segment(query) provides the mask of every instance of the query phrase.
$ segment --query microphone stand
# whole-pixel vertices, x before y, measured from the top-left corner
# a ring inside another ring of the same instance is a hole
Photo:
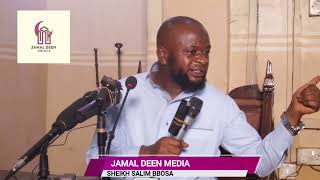
[[[123,44],[121,43],[115,43],[115,47],[117,48],[118,64],[118,79],[121,79],[121,50],[120,50],[123,46]]]
[[[109,138],[107,146],[107,153],[105,154],[109,155],[111,146],[111,143],[114,138],[114,136],[116,128],[117,125],[122,111],[128,95],[130,90],[131,89],[127,89],[127,91],[124,98],[123,103],[122,103],[119,111],[117,115],[116,120],[113,127],[112,131],[109,132]]]
[[[116,127],[117,125],[122,111],[128,95],[130,90],[132,89],[127,88],[127,91],[124,98],[123,103],[122,103],[119,111],[117,115],[116,120],[114,124],[113,128],[109,133],[109,138],[107,146],[106,155],[109,156],[110,152],[111,145],[112,141],[114,138]],[[112,179],[110,177],[106,177],[103,179],[110,180]]]
[[[127,90],[123,101],[122,102],[119,112],[118,111],[117,116],[115,122],[113,126],[112,131],[109,132],[109,138],[107,146],[107,150],[106,154],[109,155],[112,141],[114,138],[116,127],[120,118],[121,114],[127,98],[130,91],[130,90],[134,89],[137,83],[137,79],[135,77],[131,76],[127,78],[125,83]]]
[[[47,180],[50,173],[49,168],[48,157],[47,153],[47,149],[49,145],[49,143],[50,142],[46,141],[41,148],[41,152],[39,161],[39,165],[38,180]]]
[[[95,71],[96,79],[96,83],[97,89],[99,86],[99,73],[98,58],[98,53],[97,55],[98,48],[94,48],[95,60]]]
[[[55,141],[60,135],[59,130],[58,128],[53,128],[55,129],[52,129],[45,135],[35,144],[18,160],[14,167],[15,168],[12,168],[4,179],[4,180],[8,180],[9,179],[15,174],[28,163],[32,160],[40,153],[41,153],[43,145],[46,144],[48,145],[51,142]]]
[[[98,109],[97,120],[97,141],[99,156],[101,156],[105,155],[105,149],[107,137],[106,126],[105,117],[103,111],[103,105],[104,107],[103,101],[99,100],[97,104]],[[98,89],[99,87],[99,77],[98,58],[98,53],[97,55],[98,48],[94,48],[95,58],[95,65],[96,81],[96,85]],[[101,99],[101,97],[97,97],[99,98],[97,99]],[[99,92],[98,96],[100,95],[101,96]]]
[[[103,105],[102,103],[98,103],[98,110],[97,127],[97,141],[99,153],[99,156],[104,156],[105,154],[105,149],[107,137],[106,125],[105,116],[103,112]]]

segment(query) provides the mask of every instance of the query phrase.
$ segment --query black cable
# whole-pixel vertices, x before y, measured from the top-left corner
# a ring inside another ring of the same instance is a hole
[[[299,175],[300,171],[304,165],[301,165],[298,170],[297,170],[293,173],[290,174],[283,179],[288,179],[290,177],[297,177]]]
[[[33,169],[32,172],[31,176],[32,180],[34,179],[34,172],[39,165],[38,163]]]
[[[318,169],[313,166],[308,166],[315,171],[320,172],[320,169]]]
[[[319,131],[320,129],[320,128],[304,128],[304,130],[312,130]]]
[[[77,130],[84,128],[86,128],[92,126],[96,126],[96,124],[92,124],[84,126],[83,126],[76,128],[72,129],[69,131],[68,132],[66,135],[64,142],[60,144],[54,144],[49,146],[48,148],[52,147],[63,146],[66,144],[67,140],[69,135],[72,131]]]
[[[311,165],[303,165],[305,164],[301,165],[297,171],[291,174],[290,174],[283,179],[286,179],[290,177],[297,177],[299,174],[302,167],[303,166],[309,166],[311,169],[315,171],[320,172],[320,169],[315,168],[315,166]],[[277,173],[275,173],[275,179],[278,180],[279,180]],[[292,162],[295,163],[296,165],[296,162]],[[317,164],[316,166],[318,166]],[[295,174],[297,175],[294,175]]]

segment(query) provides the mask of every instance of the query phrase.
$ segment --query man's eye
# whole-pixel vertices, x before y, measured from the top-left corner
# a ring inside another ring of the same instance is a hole
[[[192,55],[196,55],[197,51],[195,50],[189,50],[188,53],[190,53]]]
[[[210,53],[210,49],[208,49],[203,52],[207,55]]]

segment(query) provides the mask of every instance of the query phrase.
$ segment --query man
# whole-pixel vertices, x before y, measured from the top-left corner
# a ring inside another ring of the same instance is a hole
[[[302,115],[318,111],[320,106],[320,90],[315,86],[320,80],[320,75],[315,78],[295,92],[291,104],[285,112],[280,123],[271,133],[262,140],[256,131],[248,124],[245,116],[230,97],[206,83],[206,77],[209,61],[210,43],[208,33],[200,22],[188,17],[178,17],[170,18],[162,24],[157,34],[157,51],[158,61],[153,66],[150,73],[144,73],[136,75],[138,82],[137,86],[131,93],[128,98],[120,120],[112,146],[112,153],[126,155],[159,155],[204,156],[220,156],[219,146],[221,145],[231,153],[237,155],[261,155],[261,159],[256,172],[259,176],[267,176],[285,159],[286,151],[291,144],[297,129],[290,127],[300,127]],[[178,106],[183,99],[189,100],[193,96],[203,99],[203,108],[186,134],[183,140],[177,140],[171,137],[168,130]],[[87,160],[98,157],[95,136],[87,154]],[[113,107],[107,114],[108,123],[111,128],[117,107]]]

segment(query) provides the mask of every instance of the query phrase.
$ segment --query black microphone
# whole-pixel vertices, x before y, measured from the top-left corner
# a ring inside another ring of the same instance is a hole
[[[175,115],[171,123],[168,131],[170,132],[172,136],[177,136],[181,128],[185,118],[188,112],[189,108],[190,107],[186,104],[189,103],[185,100],[182,100],[179,105]]]
[[[203,101],[201,99],[194,97],[193,96],[189,102],[190,107],[189,108],[188,112],[185,118],[181,128],[177,135],[174,137],[177,139],[183,139],[184,136],[187,130],[192,124],[196,116],[199,114],[203,104]]]
[[[137,84],[137,80],[134,76],[130,76],[126,79],[125,84],[127,89],[130,90],[135,88]]]
[[[77,100],[69,106],[62,112],[58,116],[56,122],[53,123],[52,128],[59,128],[59,133],[61,134],[71,129],[77,125],[99,113],[98,111],[100,107],[104,111],[110,106],[120,103],[122,96],[120,91],[122,88],[120,82],[112,79],[104,75],[101,81],[102,87],[96,90],[87,92],[83,97]]]
[[[58,136],[67,130],[68,130],[74,127],[79,121],[83,121],[86,117],[90,118],[90,116],[93,116],[95,112],[94,113],[95,110],[88,111],[87,114],[83,115],[81,113],[77,113],[77,110],[91,102],[94,97],[98,95],[96,91],[91,91],[93,92],[87,92],[84,97],[80,98],[74,102],[62,112],[58,115],[57,120],[53,123],[52,128],[47,134],[46,134],[35,144],[20,158],[18,160],[7,176],[8,178],[23,167],[29,162],[36,156],[40,153],[41,148],[44,143],[49,142],[50,142]]]
[[[114,138],[114,136],[116,128],[117,125],[124,106],[128,95],[130,91],[131,90],[135,88],[137,84],[137,80],[134,76],[130,76],[126,79],[125,83],[127,90],[124,99],[122,103],[119,111],[116,118],[114,125],[112,129],[109,133],[109,138],[107,146],[106,154],[109,155],[112,141]]]
[[[88,92],[81,98],[78,99],[69,106],[63,111],[59,114],[56,120],[52,125],[52,129],[46,134],[35,144],[19,159],[14,166],[7,175],[5,179],[8,179],[40,153],[42,147],[45,143],[49,143],[49,144],[66,131],[71,129],[77,125],[77,124],[82,122],[92,117],[98,113],[98,105],[101,105],[104,109],[112,105],[119,103],[121,98],[120,88],[121,84],[115,83],[118,85],[112,90],[116,92],[110,92],[111,88],[107,87],[103,87],[97,90]]]
[[[36,156],[40,153],[42,145],[53,140],[54,139],[59,135],[59,129],[57,128],[53,128],[45,135],[33,146],[17,161],[13,168],[12,168],[4,179],[6,180],[10,178],[12,176],[29,162]]]
[[[89,92],[84,95],[84,97],[77,100],[68,107],[62,112],[61,112],[57,118],[56,122],[53,123],[52,128],[59,128],[59,130],[60,134],[65,133],[64,132],[69,130],[76,126],[79,123],[81,123],[86,120],[98,114],[98,106],[100,106],[104,111],[108,107],[115,104],[111,102],[111,97],[107,88],[102,88],[95,91]],[[120,98],[121,100],[121,97],[117,97]]]

